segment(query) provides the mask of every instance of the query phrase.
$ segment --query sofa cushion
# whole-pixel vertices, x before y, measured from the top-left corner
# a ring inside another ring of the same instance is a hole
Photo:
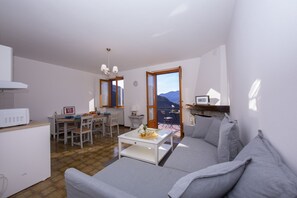
[[[186,172],[157,166],[155,165],[124,157],[116,161],[99,172],[92,177],[94,178],[103,181],[107,184],[112,186],[118,189],[126,192],[137,197],[149,198],[154,197],[167,197],[168,192],[172,187],[175,182],[180,178],[187,174]]]
[[[196,121],[194,129],[192,136],[192,137],[197,138],[205,138],[207,132],[212,122],[213,118],[212,117],[198,116],[194,116],[196,117]]]
[[[225,116],[221,123],[219,132],[218,151],[218,161],[221,162],[232,161],[236,156],[242,148],[242,147],[239,136],[239,129],[236,121],[232,121],[228,116]]]
[[[252,161],[246,169],[244,173],[232,191],[227,195],[230,197],[263,197],[284,197],[288,198],[292,197],[296,197],[297,193],[297,178],[295,174],[285,165],[280,156],[277,152],[268,141],[263,136],[261,132],[259,132],[259,135],[254,138],[249,144],[245,146],[235,159],[236,160],[241,160],[247,157],[252,157]]]
[[[217,118],[213,118],[212,122],[208,129],[207,133],[205,137],[205,141],[206,141],[211,144],[215,146],[218,146],[219,134],[220,127],[221,123],[221,120]]]
[[[191,125],[184,124],[183,127],[184,132],[184,136],[192,137],[193,131],[194,133],[195,126]]]
[[[185,171],[190,172],[196,171],[218,163],[217,158],[217,148],[214,146],[204,141],[204,139],[200,139],[188,137],[184,137],[167,160],[164,165],[164,167],[174,168],[177,169]]]
[[[244,171],[246,165],[249,163],[250,159],[248,159],[241,161],[236,161],[228,162],[217,164],[195,172],[189,174],[179,179],[174,185],[168,194],[171,198],[186,197],[201,197],[205,198],[222,197],[231,189],[238,180]]]
[[[111,197],[132,198],[136,198],[136,197],[125,192],[105,183],[105,182],[101,181],[83,173],[78,170],[73,168],[70,168],[65,171],[65,180],[67,193],[67,197],[76,198],[86,197],[90,198],[105,197]]]

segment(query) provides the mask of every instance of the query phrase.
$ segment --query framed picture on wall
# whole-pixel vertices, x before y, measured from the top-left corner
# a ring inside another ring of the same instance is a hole
[[[67,106],[63,108],[63,111],[65,115],[75,115],[75,106]]]
[[[202,95],[200,96],[196,96],[195,99],[196,104],[209,104],[210,100],[209,96],[207,95]]]

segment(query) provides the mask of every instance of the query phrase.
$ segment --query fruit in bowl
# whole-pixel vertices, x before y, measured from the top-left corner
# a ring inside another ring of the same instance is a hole
[[[138,129],[139,136],[143,138],[154,138],[158,136],[158,134],[157,134],[155,129],[147,128],[147,126],[145,125],[141,125]]]

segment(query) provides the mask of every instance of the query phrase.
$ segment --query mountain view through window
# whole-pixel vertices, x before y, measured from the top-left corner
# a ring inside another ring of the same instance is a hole
[[[169,123],[170,124],[179,124],[179,115],[180,103],[179,82],[179,73],[175,72],[176,73],[163,74],[157,75],[157,101],[158,123],[160,124],[168,124],[168,123],[166,123],[166,117],[168,117],[172,118]]]

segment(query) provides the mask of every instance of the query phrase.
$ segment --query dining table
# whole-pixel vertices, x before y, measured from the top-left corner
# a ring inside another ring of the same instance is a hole
[[[67,136],[68,125],[70,124],[74,124],[76,125],[81,122],[81,117],[84,115],[76,115],[72,116],[68,116],[70,117],[65,116],[64,118],[58,118],[56,119],[57,127],[59,127],[61,123],[62,125],[63,123],[64,133],[64,140],[64,144],[67,144]],[[93,118],[96,119],[109,118],[107,117],[111,114],[90,114],[93,115]],[[103,131],[105,131],[104,124],[103,126]],[[59,128],[57,128],[57,131],[59,131]]]

